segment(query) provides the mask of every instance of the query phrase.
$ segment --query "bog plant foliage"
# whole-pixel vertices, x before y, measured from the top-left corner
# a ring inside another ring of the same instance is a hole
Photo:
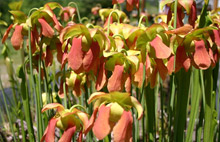
[[[138,14],[138,26],[129,24],[127,15],[120,8],[120,4],[126,1],[126,11],[139,10],[139,0],[113,0],[114,9],[103,9],[99,6],[92,8],[92,14],[101,16],[102,24],[91,23],[89,19],[80,17],[80,10],[74,2],[64,7],[58,3],[52,2],[46,4],[42,7],[32,9],[27,16],[21,11],[10,11],[14,20],[2,37],[3,47],[2,51],[8,71],[13,92],[13,100],[9,107],[5,99],[6,95],[0,81],[6,115],[0,113],[3,119],[8,120],[10,127],[10,132],[13,136],[13,141],[19,141],[19,134],[22,134],[22,141],[43,141],[50,142],[57,141],[61,142],[80,141],[96,141],[100,140],[120,142],[141,141],[203,141],[207,142],[220,140],[218,119],[219,114],[218,75],[219,69],[220,35],[219,27],[220,21],[218,10],[206,11],[209,1],[205,0],[201,15],[197,15],[196,2],[192,0],[161,0],[161,8],[167,11],[166,15],[160,14],[156,17],[154,24],[148,26],[148,16]],[[22,57],[23,63],[14,73],[6,41],[9,37],[13,48],[29,55]],[[21,127],[16,129],[13,123],[15,114],[16,119],[21,119]],[[9,112],[14,108],[18,109],[13,114]],[[24,121],[27,125],[27,130],[24,129]],[[1,139],[5,140],[6,136],[2,135]],[[8,23],[1,21],[4,25]]]

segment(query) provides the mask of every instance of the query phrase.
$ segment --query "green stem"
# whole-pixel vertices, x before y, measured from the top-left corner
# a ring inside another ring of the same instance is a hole
[[[178,0],[175,0],[174,7],[174,29],[178,28],[177,27],[177,12]]]
[[[87,17],[83,17],[81,20],[82,23],[85,21],[91,22],[90,21]]]
[[[36,84],[34,80],[33,72],[32,59],[31,39],[31,27],[29,27],[28,30],[29,47],[29,56],[30,72],[30,78],[33,90],[35,95],[34,94],[36,105],[35,104],[36,109],[37,123],[37,132],[38,138],[37,136],[37,141],[40,141],[41,135],[42,134],[40,134],[42,130],[41,127],[42,129],[41,124],[42,124],[41,121],[41,114],[40,109],[41,111],[40,105],[38,99],[39,98],[38,94],[36,90]]]
[[[119,24],[120,22],[120,18],[117,12],[115,11],[111,11],[108,17],[108,21],[107,30],[107,36],[109,36],[110,32],[110,20],[113,13],[115,13],[116,14],[118,19],[117,18]]]
[[[135,135],[136,141],[139,141],[139,121],[140,120],[136,119],[135,131]],[[137,113],[136,111],[136,115],[137,117]]]
[[[148,25],[148,17],[144,15],[142,15],[139,21],[138,26],[139,27],[141,27],[141,24],[144,18],[145,18],[146,23],[145,23],[147,27]]]
[[[6,111],[9,122],[9,124],[11,131],[13,135],[13,140],[16,142],[17,142],[15,134],[13,127],[13,125],[10,114],[8,109],[8,105],[6,99],[5,95],[6,97],[6,95],[4,91],[1,79],[0,77],[0,89],[2,92],[3,96],[4,104]]]
[[[169,142],[171,138],[169,137],[173,135],[171,135],[171,130],[173,123],[172,119],[173,120],[174,105],[175,91],[176,87],[175,89],[176,85],[175,87],[175,75],[176,74],[172,73],[171,80],[171,94],[169,102],[169,111],[168,122],[169,120],[168,125],[169,128],[168,131],[169,138],[168,136],[168,140]],[[176,29],[177,25],[177,12],[178,0],[175,0],[174,7],[174,29]],[[176,63],[176,56],[174,53],[174,63],[173,68],[174,66],[173,70],[175,71]]]
[[[67,99],[66,86],[66,65],[64,65],[63,72],[63,79],[62,77],[63,81],[63,85],[64,99],[64,106],[67,110]]]
[[[42,61],[43,68],[45,80],[44,79],[45,85],[45,91],[47,94],[47,103],[51,103],[52,101],[52,95],[50,91],[49,93],[49,87],[48,78],[47,74],[48,76],[46,69],[44,61]],[[42,97],[42,96],[41,95],[41,97]],[[42,99],[41,98],[41,100],[42,100]]]
[[[137,124],[135,123],[138,121],[134,121],[133,125],[132,123],[133,127],[132,133],[133,137],[133,142],[137,142],[137,138],[136,127]],[[139,92],[138,94],[138,88],[136,88],[136,95],[137,99],[138,97]],[[132,108],[132,114],[135,114],[135,110],[136,109]],[[133,120],[136,120],[134,115],[132,115]]]
[[[53,61],[52,69],[53,77],[55,77],[56,73],[56,63],[57,62]],[[56,79],[53,79],[53,86],[52,91],[53,89],[52,93],[53,92],[55,91],[56,83]],[[53,98],[52,101],[53,103]]]
[[[23,118],[23,114],[21,112],[20,116],[21,124],[21,128],[22,138],[22,142],[26,142],[26,136],[24,128]]]
[[[199,116],[199,121],[196,127],[196,142],[201,142],[202,133],[203,125],[204,120],[203,122],[204,116],[204,107],[202,103]]]
[[[164,128],[164,114],[163,116],[164,112],[164,107],[163,109],[164,102],[164,98],[163,93],[164,95],[163,88],[163,82],[160,78],[160,99],[161,113],[161,140],[162,138],[161,142],[165,141],[164,140],[165,133],[163,132],[165,131]]]
[[[75,2],[71,2],[67,5],[70,6],[73,4],[75,7],[77,11],[77,15],[78,17],[79,23],[82,23],[81,18],[79,11],[79,9],[76,3]]]
[[[217,115],[219,119],[219,122],[220,122],[220,116],[219,118],[220,114],[219,112],[220,112],[219,106],[220,98],[220,85],[218,87],[218,93],[217,106],[218,115]],[[219,123],[218,130],[218,142],[220,142],[220,123]],[[218,82],[220,83],[220,81]]]
[[[140,8],[138,6],[137,11],[137,20],[141,19],[140,18]],[[138,0],[138,2],[140,6],[140,2]]]
[[[89,108],[89,105],[87,101],[89,98],[88,88],[86,82],[84,85],[85,95],[85,99],[86,107]]]
[[[146,76],[146,57],[147,53],[146,52],[146,48],[143,48],[141,49],[142,51],[141,50],[142,54],[143,58],[142,56],[143,70],[143,76],[141,90],[141,96],[144,95],[145,84]],[[143,97],[140,97],[140,103],[142,98]]]
[[[70,108],[70,111],[74,110],[73,109],[78,107],[79,108],[83,109],[84,112],[88,112],[85,110],[87,109],[82,106],[78,104],[75,105]]]
[[[120,34],[116,34],[112,36],[113,38],[117,36],[121,38],[124,42],[125,48],[127,50],[129,50],[128,46],[127,46],[125,38]]]
[[[146,142],[144,141],[146,141],[145,126],[145,117],[146,117],[144,113],[142,119],[142,141]],[[145,95],[142,95],[143,98],[142,99],[141,105],[143,106],[145,106]],[[144,109],[144,112],[143,113],[146,111]],[[146,107],[142,107],[144,108]]]
[[[154,108],[155,116],[154,114],[155,121],[155,125],[154,123],[155,131],[156,132],[158,132],[161,130],[157,128],[159,128],[158,125],[158,121],[156,121],[158,118],[158,112],[157,114],[158,110],[158,104],[159,92],[160,90],[159,89],[160,85],[158,83],[154,89],[154,96],[155,100],[154,98],[155,105],[154,103],[155,109]],[[159,77],[158,80],[160,79]],[[155,134],[156,137],[156,133]]]
[[[28,16],[29,17],[30,17],[31,13],[36,10],[37,12],[38,8],[33,8],[29,11]],[[29,26],[30,26],[30,25],[29,24]]]
[[[203,101],[203,105],[204,107],[206,103],[205,92],[204,81],[203,72],[204,71],[200,70],[200,80],[202,93]],[[204,108],[204,113],[205,111],[205,106]]]
[[[38,94],[37,99],[38,103],[37,103],[39,108],[43,108],[42,107],[43,105],[42,102],[42,93],[41,89],[42,91],[41,82],[42,82],[41,78],[42,74],[41,69],[41,63],[42,51],[42,47],[40,47],[40,54],[38,62],[38,73],[39,71],[38,76]],[[39,128],[41,131],[39,133],[40,139],[43,135],[43,118],[41,113],[41,109],[39,111],[38,109],[39,117],[40,121]],[[46,77],[46,74],[45,75]]]
[[[87,26],[85,27],[90,28],[94,28],[94,25],[90,23],[89,23],[85,25]]]

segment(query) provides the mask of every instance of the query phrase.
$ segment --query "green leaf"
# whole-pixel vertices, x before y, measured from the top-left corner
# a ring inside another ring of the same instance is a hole
[[[147,43],[153,40],[156,36],[158,34],[161,32],[165,31],[165,28],[160,24],[153,24],[153,25],[146,29],[146,31],[138,37],[137,42],[137,48],[141,48],[146,46]]]
[[[146,29],[146,32],[147,36],[151,42],[156,36],[156,34],[160,34],[158,33],[165,31],[165,28],[160,24],[153,24],[153,25]]]
[[[100,47],[100,49],[101,51],[105,49],[108,50],[106,49],[110,49],[110,45],[111,47],[109,39],[107,39],[106,35],[101,31],[98,29],[94,29],[96,30],[94,34],[93,32],[94,35],[91,34],[92,38],[93,38],[93,41],[97,41]],[[89,32],[91,33],[91,31]]]
[[[117,16],[117,15],[113,13],[112,15],[113,19],[113,21],[117,21],[118,18],[121,20],[119,21],[123,21],[123,22],[127,20],[127,15],[122,11],[115,9],[100,9],[99,12],[100,17],[101,15],[101,19],[104,21],[107,17],[108,19],[109,14],[113,11],[117,11],[115,12],[117,13],[119,17],[118,17]]]
[[[92,40],[90,33],[88,29],[85,25],[81,24],[77,24],[75,25],[74,25],[68,28],[66,32],[64,34],[64,40],[69,39],[75,37],[81,36],[85,36],[87,40],[89,46],[91,44]]]
[[[41,10],[37,10],[36,12],[35,10],[27,20],[27,22],[28,26],[32,27],[34,25],[39,24],[38,19],[42,18],[43,17],[49,24],[52,20],[52,19],[50,15],[46,12]]]
[[[144,30],[142,29],[138,29],[134,31],[127,36],[128,37],[124,39],[128,39],[130,41],[134,41],[135,38],[140,36],[140,35],[144,33]]]
[[[2,54],[4,58],[8,57],[8,51],[9,53],[7,45],[4,44],[1,52],[1,56]]]
[[[118,52],[109,52],[103,51],[103,55],[104,57],[108,57],[112,56],[116,54],[122,54]]]
[[[109,58],[105,65],[105,68],[110,71],[113,71],[116,64],[123,65],[125,58],[123,54],[121,53],[113,53],[113,55],[111,56],[109,56]]]
[[[132,74],[133,74],[138,70],[139,66],[139,61],[137,57],[135,56],[126,56],[126,58],[129,62],[131,67],[130,69]]]
[[[121,107],[118,103],[114,102],[113,104],[112,102],[111,108],[109,121],[110,120],[113,122],[117,122],[120,118],[124,111],[124,108],[123,110],[122,105]]]
[[[25,23],[27,18],[26,14],[21,11],[8,11],[13,15],[14,19],[14,23],[19,23],[17,24]]]
[[[18,1],[10,2],[8,5],[11,10],[20,10],[23,2],[23,0]]]
[[[0,21],[0,25],[8,26],[8,25],[5,21],[1,20]]]
[[[201,13],[199,23],[199,28],[202,28],[206,26],[207,24],[207,7],[208,9],[209,0],[205,0],[204,3]]]
[[[211,31],[215,29],[217,30],[217,28],[213,26],[208,26],[208,27],[196,29],[196,30],[191,31],[191,33],[187,34],[184,39],[183,43],[186,50],[186,51],[190,51],[193,49],[189,49],[193,46],[191,46],[191,42],[194,40],[199,40],[206,39],[207,33],[209,33],[209,31]]]
[[[62,7],[59,3],[55,2],[49,2],[45,4],[44,6],[45,8],[47,4],[53,11],[55,8],[62,8]]]

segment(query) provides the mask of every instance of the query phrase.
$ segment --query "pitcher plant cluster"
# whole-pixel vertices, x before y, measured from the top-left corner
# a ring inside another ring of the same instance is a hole
[[[72,2],[66,8],[55,2],[50,2],[39,8],[34,8],[27,15],[20,11],[10,11],[14,20],[3,35],[2,42],[4,44],[11,33],[10,41],[15,50],[25,50],[29,55],[19,72],[23,83],[27,83],[25,70],[29,75],[30,83],[35,99],[37,123],[37,136],[33,135],[33,130],[29,130],[28,135],[33,140],[37,139],[41,141],[52,142],[56,140],[55,131],[59,130],[60,133],[59,142],[70,142],[72,139],[78,141],[111,139],[116,142],[129,142],[137,140],[139,136],[139,120],[143,119],[141,123],[142,140],[156,140],[156,119],[157,111],[154,103],[152,108],[150,101],[154,102],[159,95],[162,100],[163,90],[159,91],[158,87],[163,89],[163,83],[168,80],[171,80],[171,84],[174,94],[179,95],[174,104],[176,111],[182,109],[183,118],[175,119],[181,116],[177,111],[174,118],[170,113],[169,116],[170,132],[161,132],[168,126],[164,126],[164,120],[161,120],[160,138],[165,140],[165,133],[171,133],[170,131],[174,131],[174,140],[183,139],[185,130],[188,96],[190,89],[190,83],[194,84],[192,75],[194,71],[200,70],[203,90],[199,93],[203,95],[203,101],[201,110],[206,107],[210,99],[204,94],[208,94],[211,88],[210,97],[213,91],[213,86],[207,87],[207,83],[208,77],[203,78],[203,69],[206,72],[214,70],[219,63],[220,43],[220,32],[219,28],[220,20],[218,10],[214,11],[207,11],[207,1],[205,2],[201,15],[197,16],[196,2],[193,0],[164,0],[160,3],[161,9],[165,9],[167,15],[159,14],[155,19],[154,24],[148,25],[148,17],[145,15],[141,15],[138,26],[129,24],[127,15],[120,8],[120,3],[126,3],[126,10],[131,11],[135,9],[139,10],[140,0],[113,0],[111,3],[115,5],[113,9],[103,9],[100,7],[93,7],[92,13],[101,17],[103,25],[97,25],[81,19],[78,7]],[[212,130],[216,128],[217,124],[213,127],[206,125],[207,114],[209,111],[205,109],[204,120],[205,118],[205,126]],[[52,67],[60,65],[53,77],[50,74]],[[148,98],[157,91],[159,93],[150,100]],[[31,119],[24,119],[31,124]],[[179,128],[180,119],[183,126]],[[160,110],[163,112],[163,105]],[[204,140],[208,137],[204,135]],[[31,110],[26,109],[27,113]],[[194,127],[194,121],[191,125]]]

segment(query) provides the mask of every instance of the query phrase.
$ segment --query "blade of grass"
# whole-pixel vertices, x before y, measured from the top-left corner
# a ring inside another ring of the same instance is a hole
[[[42,60],[43,61],[39,61],[39,65],[40,64],[42,63],[44,76],[45,79],[43,81],[45,91],[47,95],[46,96],[46,101],[48,105],[50,103],[53,102],[52,97],[52,93],[50,92],[49,91],[48,75],[46,69],[44,61]],[[43,119],[44,123],[41,125],[43,125],[43,129],[45,129],[45,126],[49,125],[48,124],[48,117],[46,117],[51,115],[51,111],[49,110],[50,111],[46,111],[48,112],[41,115],[43,115]],[[43,106],[42,97],[42,93],[41,91],[39,96],[40,96],[39,100],[40,98],[40,104],[41,108]],[[39,74],[39,80],[41,79]],[[42,49],[41,47],[41,51],[42,53]],[[41,83],[38,84],[41,85]]]
[[[48,77],[47,70],[45,64],[45,63],[42,59],[43,71],[45,79],[44,80],[45,87],[45,91],[47,94],[47,103],[51,103],[52,101],[52,95],[49,91],[49,86]]]
[[[138,132],[137,134],[136,129],[137,121],[134,121],[133,126],[133,131],[132,132],[133,138],[133,142],[139,141],[138,140],[138,135],[137,137]],[[139,94],[139,89],[137,88],[135,90],[136,92],[136,96],[138,100]],[[134,114],[135,114],[135,110],[136,109],[132,108],[132,114]],[[135,119],[134,115],[132,115],[133,120],[135,120]]]
[[[147,92],[146,91],[145,83],[146,77],[146,53],[147,55],[146,50],[146,48],[142,48],[141,50],[143,50],[140,52],[144,53],[141,55],[143,55],[142,59],[143,65],[143,77],[141,89],[141,93],[140,96],[138,95],[139,93],[138,88],[136,91],[137,99],[139,99],[139,103],[140,102],[141,102],[143,106],[143,102],[144,104],[145,100],[142,101],[142,98],[145,99],[148,97],[145,96]],[[146,126],[150,126],[147,122],[149,119],[146,118],[150,115],[144,114],[143,115],[142,122],[144,126],[144,116],[145,116],[146,120]],[[142,128],[143,128],[142,130],[143,140],[145,140],[146,142],[145,133],[144,127],[143,125]],[[140,130],[138,128],[140,127],[137,127],[136,130],[136,131]],[[148,113],[147,107],[146,105],[146,110]],[[137,137],[139,137],[139,133],[138,132]],[[146,104],[148,104],[147,102],[146,100]],[[154,115],[152,116],[155,116],[155,112]],[[139,98],[137,97],[139,96]],[[139,9],[138,10],[139,12]],[[137,123],[138,125],[138,122]]]
[[[203,126],[204,112],[204,107],[202,103],[201,106],[199,117],[199,121],[196,127],[196,142],[201,142],[202,134]]]
[[[11,117],[9,112],[8,105],[6,99],[5,95],[6,97],[6,95],[3,87],[1,77],[0,80],[0,89],[2,92],[4,102],[4,106],[6,110],[6,112],[9,122],[10,129],[12,133],[14,142],[17,142],[15,134],[13,127],[13,122],[12,124]]]
[[[148,141],[151,142],[155,141],[156,136],[155,129],[155,98],[154,89],[151,89],[149,84],[145,89],[146,89],[146,91],[145,95],[147,107],[146,106],[147,112],[147,116],[146,114],[147,120],[146,118],[147,122],[146,120],[147,129],[148,137]]]
[[[89,97],[89,93],[92,93],[89,91],[91,91],[92,82],[91,84],[90,88],[89,86],[88,88],[86,82],[84,86],[85,92],[85,101],[84,99],[85,102],[88,114],[91,115],[92,113],[92,107],[90,103],[89,105],[87,101]],[[92,141],[92,134],[90,131],[87,136],[87,140],[90,141]]]
[[[174,141],[176,141],[180,142],[184,141],[185,134],[184,133],[186,121],[187,107],[188,102],[189,88],[190,80],[191,70],[190,70],[187,72],[186,73],[184,69],[182,69],[176,74],[177,78],[177,101],[175,118],[174,133]]]
[[[26,77],[24,71],[24,67],[21,66],[18,71],[18,77],[21,78],[20,91],[22,97],[21,97],[23,105],[24,112],[25,118],[27,125],[27,129],[30,141],[35,141],[34,131],[33,126],[32,120],[30,107],[29,100],[29,96],[27,92],[28,92],[27,90]]]
[[[2,125],[6,123],[4,116],[3,111],[0,111],[1,123],[0,122],[1,126],[4,126]],[[1,103],[2,103],[2,102],[1,101]],[[2,110],[2,107],[1,108]]]
[[[158,104],[159,90],[160,92],[159,88],[159,84],[158,83],[154,89],[155,101],[155,120],[158,118],[158,112],[157,114],[158,108]],[[155,131],[157,131],[157,127],[159,132],[159,128],[156,120],[155,123]],[[159,78],[158,77],[158,79],[159,79]],[[158,82],[159,82],[159,81],[158,80]]]
[[[200,70],[200,80],[202,93],[203,101],[203,106],[205,106],[206,102],[205,96],[205,92],[204,81],[203,72],[204,71]],[[205,109],[204,107],[204,111],[205,113]]]
[[[22,91],[18,88],[18,84],[19,84],[17,78],[16,80],[16,76],[14,76],[15,72],[14,73],[13,63],[10,57],[8,56],[9,57],[5,57],[5,62],[7,69],[7,70],[10,80],[11,87],[13,96],[14,106],[17,110],[15,113],[15,115],[19,117],[21,121],[21,127],[22,141],[25,142],[26,142],[24,127],[23,122],[23,116],[21,106],[21,102],[18,102],[17,94],[16,93],[16,89],[17,87],[19,91],[17,91],[18,92],[20,97],[22,98],[22,93],[20,91]],[[24,55],[22,54],[21,54],[22,60],[24,57]],[[21,53],[22,53],[23,53],[23,49],[22,47]],[[20,132],[19,129],[18,127],[18,132]],[[23,60],[21,61],[23,62]]]
[[[214,139],[212,140],[215,141],[216,141],[215,137],[217,125],[217,113],[215,109],[215,104],[216,94],[214,90],[212,93],[211,110],[212,108],[212,121],[210,134],[210,138]]]
[[[38,93],[37,99],[37,103],[39,106],[40,110],[38,110],[39,115],[40,113],[39,117],[40,121],[38,122],[40,122],[39,127],[40,132],[39,133],[40,139],[43,135],[43,129],[44,131],[43,122],[43,118],[41,113],[41,109],[43,105],[42,102],[42,93],[41,89],[42,91],[41,82],[42,82],[41,79],[42,76],[41,65],[42,49],[42,47],[40,47],[40,54],[38,62],[38,87],[37,85],[38,90],[37,95]]]
[[[169,101],[168,112],[168,141],[171,141],[172,137],[172,136],[171,132],[172,134],[171,128],[172,130],[173,121],[174,107],[174,103],[175,89],[175,83],[174,79],[175,75],[173,74],[172,74],[170,83],[171,85],[171,93]]]
[[[146,141],[145,128],[146,128],[145,125],[145,114],[143,114],[142,119],[142,141]],[[141,105],[144,106],[145,106],[145,95],[142,95],[143,98],[142,99]],[[143,107],[144,109],[146,108],[144,107]],[[145,113],[145,110],[144,111]]]
[[[213,92],[215,92],[215,98],[213,98],[216,104],[215,105],[213,109],[213,110],[216,115],[216,117],[214,114],[214,118],[215,120],[213,122],[213,128],[215,128],[215,131],[213,131],[214,135],[214,140],[217,140],[218,133],[217,129],[218,131],[218,127],[216,123],[216,125],[214,125],[218,118],[218,115],[219,111],[218,113],[219,108],[218,110],[219,105],[218,96],[218,88],[219,72],[219,65],[218,62],[213,70],[213,82],[214,80],[213,85]]]
[[[218,127],[218,142],[220,142],[220,109],[219,105],[220,99],[220,84],[219,86],[220,82],[219,80],[218,85],[218,94],[217,105],[218,117],[217,115],[219,124]],[[218,64],[219,64],[219,63],[218,62]]]
[[[25,133],[23,119],[24,121],[23,116],[23,114],[20,115],[21,120],[20,118],[21,122],[21,128],[22,138],[22,142],[26,142],[26,134]]]
[[[210,131],[211,132],[212,130],[212,118],[213,120],[212,115],[213,115],[212,104],[212,98],[213,82],[212,69],[210,68],[204,71],[204,76],[205,92],[205,100],[206,98],[205,107],[205,114],[204,119],[205,117],[204,126],[204,142],[208,142],[213,141],[213,137],[212,139]]]
[[[194,128],[197,116],[198,116],[199,110],[199,106],[201,95],[201,88],[199,82],[200,81],[199,78],[199,71],[200,70],[196,69],[192,72],[193,83],[192,87],[193,85],[191,96],[191,107],[189,123],[188,125],[186,138],[186,142],[190,142],[192,141],[193,131],[194,133]]]
[[[13,96],[13,102],[17,108],[18,102],[18,100],[16,94],[15,84],[14,75],[13,77],[14,72],[12,62],[10,57],[6,57],[5,59],[5,63],[7,70],[8,75],[10,80],[11,87]]]

